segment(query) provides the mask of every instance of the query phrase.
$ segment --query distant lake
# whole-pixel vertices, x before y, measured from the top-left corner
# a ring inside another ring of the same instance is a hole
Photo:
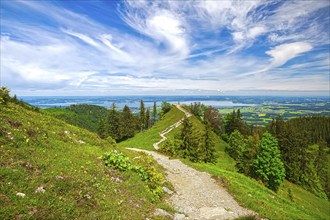
[[[200,102],[207,106],[212,106],[217,108],[222,107],[234,107],[255,106],[259,104],[253,103],[241,102],[237,102],[237,97],[211,96],[145,96],[120,96],[114,97],[108,96],[51,96],[47,97],[35,96],[23,96],[19,98],[32,105],[42,108],[65,107],[75,104],[90,104],[102,106],[108,108],[114,103],[115,103],[117,107],[122,108],[126,105],[133,109],[139,108],[140,104],[140,99],[144,101],[146,107],[152,107],[154,102],[156,101],[159,107],[163,101],[168,102],[172,104],[177,103],[189,105],[194,102]]]

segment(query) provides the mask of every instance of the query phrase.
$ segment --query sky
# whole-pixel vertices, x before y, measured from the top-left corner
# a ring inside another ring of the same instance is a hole
[[[277,95],[329,95],[330,49],[330,0],[281,1],[276,0],[244,1],[213,0],[209,1],[167,0],[102,1],[94,0],[67,1],[1,0],[1,85],[9,87],[16,95],[37,95],[41,96],[56,95]]]

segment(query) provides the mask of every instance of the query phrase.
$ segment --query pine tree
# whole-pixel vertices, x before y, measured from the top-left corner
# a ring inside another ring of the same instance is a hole
[[[148,129],[151,127],[151,123],[150,112],[150,108],[147,108],[146,115],[146,117],[145,128]]]
[[[193,135],[192,124],[189,118],[185,118],[183,121],[182,125],[183,127],[181,131],[180,138],[182,141],[180,146],[180,150],[183,158],[186,158],[190,156],[190,154],[189,150],[193,143]]]
[[[140,126],[141,132],[145,129],[146,121],[146,115],[145,108],[143,100],[141,100],[140,103]]]
[[[244,138],[241,133],[237,130],[235,130],[235,131],[231,133],[230,138],[229,136],[228,146],[226,149],[226,150],[230,156],[236,160],[243,156],[242,155],[246,148],[246,144]]]
[[[119,128],[119,112],[118,112],[115,104],[113,102],[112,106],[109,111],[108,118],[108,123],[107,128],[108,132],[108,136],[112,137],[113,139],[117,141],[120,139]]]
[[[127,105],[125,105],[121,114],[120,119],[120,139],[123,140],[134,136],[135,130],[135,122],[134,117],[130,109]]]
[[[279,151],[277,140],[270,133],[266,132],[262,138],[260,147],[258,152],[256,158],[253,163],[253,167],[257,178],[261,180],[267,187],[275,191],[277,191],[284,180],[285,176],[285,171],[283,163],[281,160],[280,149]]]
[[[98,126],[97,131],[97,135],[98,133],[99,137],[103,139],[107,137],[107,133],[106,124],[104,119],[101,119]]]
[[[154,102],[152,114],[152,124],[155,124],[157,120],[157,107],[156,102]]]

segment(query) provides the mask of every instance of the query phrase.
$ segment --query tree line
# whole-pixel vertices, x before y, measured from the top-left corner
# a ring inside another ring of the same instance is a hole
[[[108,111],[107,117],[100,120],[99,125],[97,131],[98,135],[102,138],[110,138],[118,142],[125,140],[134,136],[137,132],[142,132],[148,129],[156,123],[158,119],[168,112],[171,108],[170,104],[166,102],[162,102],[160,112],[157,108],[157,104],[155,101],[152,108],[146,108],[143,99],[140,102],[140,107],[138,113],[134,114],[129,107],[125,105],[122,110],[119,110],[114,102]]]
[[[294,183],[323,198],[330,198],[329,180],[330,116],[309,116],[294,118],[285,121],[280,117],[275,118],[265,127],[249,125],[243,120],[242,115],[239,109],[224,116],[220,115],[217,109],[211,107],[207,107],[200,103],[196,102],[189,106],[190,111],[200,120],[205,123],[207,121],[213,131],[229,144],[225,151],[236,161],[236,167],[239,172],[261,181],[270,189],[277,191],[282,183],[286,179]]]

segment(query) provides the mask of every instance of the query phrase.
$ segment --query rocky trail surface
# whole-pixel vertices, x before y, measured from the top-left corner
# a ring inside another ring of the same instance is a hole
[[[150,151],[132,148],[128,148],[132,150],[145,152],[150,155],[162,166],[166,169],[167,176],[166,177],[169,182],[171,182],[176,192],[172,194],[168,201],[178,212],[184,213],[184,215],[177,215],[171,216],[175,219],[204,220],[215,219],[234,219],[241,216],[253,215],[256,214],[240,206],[226,190],[226,189],[221,186],[207,173],[198,171],[186,165],[177,159],[171,159],[154,151]],[[165,134],[169,133],[173,129],[182,123],[182,118],[180,121],[174,124],[160,134],[163,140],[166,140]],[[185,113],[188,118],[192,115],[182,108],[179,104],[175,106]],[[159,145],[162,141],[161,141],[153,145]]]

